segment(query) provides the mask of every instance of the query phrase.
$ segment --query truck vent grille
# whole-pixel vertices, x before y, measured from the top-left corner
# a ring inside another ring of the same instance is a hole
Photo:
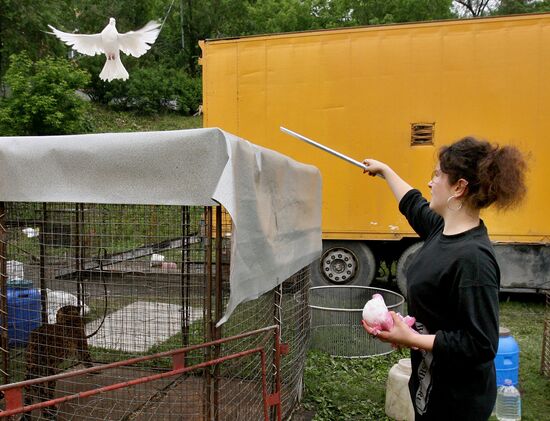
[[[411,146],[420,145],[433,145],[434,129],[435,123],[411,123]]]

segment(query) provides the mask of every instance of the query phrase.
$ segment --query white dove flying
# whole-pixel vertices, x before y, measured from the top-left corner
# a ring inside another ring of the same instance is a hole
[[[135,57],[140,57],[148,51],[156,40],[160,30],[160,23],[151,21],[142,28],[136,31],[131,31],[124,33],[119,33],[116,28],[116,23],[115,19],[111,17],[108,24],[101,33],[95,34],[77,34],[62,32],[50,25],[49,27],[57,37],[75,50],[83,54],[92,56],[98,54],[105,54],[106,58],[105,64],[99,76],[101,79],[109,82],[115,79],[127,80],[129,75],[122,63],[120,59],[120,51]]]

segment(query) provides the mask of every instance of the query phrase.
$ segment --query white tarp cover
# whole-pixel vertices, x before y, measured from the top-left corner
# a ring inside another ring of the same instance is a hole
[[[0,201],[186,205],[215,205],[217,201],[227,209],[233,222],[229,303],[220,324],[224,322],[239,303],[259,297],[320,256],[321,247],[321,177],[317,168],[297,162],[276,152],[255,145],[219,129],[212,128],[176,131],[32,137],[0,137]]]

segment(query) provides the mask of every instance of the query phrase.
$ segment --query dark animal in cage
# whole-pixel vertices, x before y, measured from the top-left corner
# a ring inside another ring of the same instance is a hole
[[[33,331],[30,336],[26,352],[26,371],[25,380],[29,380],[42,377],[51,376],[59,372],[61,364],[67,360],[71,354],[75,354],[80,362],[87,367],[93,366],[89,351],[80,307],[70,305],[61,307],[56,314],[56,323],[43,325]],[[34,396],[40,401],[45,401],[54,398],[55,386],[55,381],[51,381],[46,384],[38,384],[28,387],[25,392],[25,405],[32,405]],[[55,419],[56,407],[48,407],[43,410],[43,416],[48,419]],[[24,414],[21,420],[30,420],[30,414]]]

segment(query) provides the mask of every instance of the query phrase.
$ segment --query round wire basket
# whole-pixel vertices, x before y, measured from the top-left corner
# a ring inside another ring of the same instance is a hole
[[[390,344],[381,342],[367,334],[361,323],[363,306],[376,293],[381,294],[389,310],[402,313],[405,299],[401,294],[385,289],[362,286],[319,286],[310,288],[311,330],[311,337],[310,348],[326,352],[333,356],[352,358],[364,358],[391,353],[393,349]]]

